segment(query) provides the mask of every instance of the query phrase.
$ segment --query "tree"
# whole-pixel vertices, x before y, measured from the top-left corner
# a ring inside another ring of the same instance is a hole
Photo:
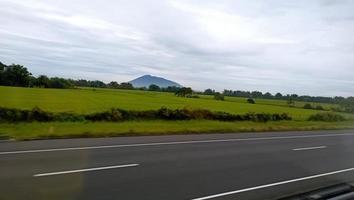
[[[267,92],[263,95],[263,98],[270,99],[274,98],[273,97],[273,95],[271,93]]]
[[[89,81],[89,87],[90,87],[105,88],[106,86],[106,84],[104,82],[97,80],[93,81]]]
[[[49,83],[49,87],[52,88],[58,88],[62,89],[71,88],[73,87],[72,83],[68,80],[63,78],[53,77],[54,78],[50,78]]]
[[[255,100],[253,98],[249,98],[248,97],[247,102],[251,104],[255,104]]]
[[[215,92],[215,90],[210,89],[206,89],[204,92],[205,95],[213,95]]]
[[[14,64],[7,66],[3,68],[2,75],[2,83],[3,85],[14,86],[18,86],[27,87],[30,85],[29,84],[31,73],[28,72],[27,68],[21,65],[17,65]]]
[[[152,84],[149,86],[149,90],[152,91],[160,91],[160,87],[158,85]]]
[[[262,92],[257,91],[253,91],[252,90],[251,95],[253,98],[258,98],[263,96]]]
[[[6,66],[7,68],[7,66],[0,62],[0,85],[4,84],[3,83],[3,73]]]
[[[183,87],[181,88],[177,91],[175,93],[176,96],[184,97],[189,96],[191,96],[193,92],[191,88],[189,87]]]
[[[123,82],[120,84],[120,88],[123,89],[134,89],[133,85],[131,83],[125,82]]]
[[[219,92],[216,92],[214,95],[214,99],[217,100],[225,101],[224,100],[224,95]]]
[[[47,76],[43,75],[40,75],[36,80],[34,84],[32,85],[34,86],[48,88],[50,85],[50,80]]]
[[[109,88],[115,88],[115,89],[120,87],[119,83],[118,83],[115,81],[111,81],[108,85]]]
[[[284,96],[282,94],[278,92],[277,94],[276,92],[275,98],[280,99]]]

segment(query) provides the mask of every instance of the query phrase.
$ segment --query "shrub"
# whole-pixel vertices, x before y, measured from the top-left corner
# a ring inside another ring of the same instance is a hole
[[[255,104],[255,100],[252,98],[248,98],[247,101],[248,103]]]
[[[148,120],[152,119],[173,120],[193,120],[198,119],[228,121],[246,121],[244,120],[261,122],[285,120],[291,120],[291,117],[284,113],[280,114],[258,113],[234,114],[223,112],[215,112],[204,109],[191,109],[187,108],[179,109],[171,109],[163,107],[157,110],[137,111],[133,111],[118,109],[112,109],[107,111],[89,114],[59,113],[53,113],[44,111],[37,107],[36,107],[31,110],[24,110],[5,108],[0,108],[0,122],[18,122],[22,121],[25,122],[38,121],[42,122],[57,121],[110,121],[115,122],[129,120]]]
[[[343,121],[347,120],[341,115],[336,113],[330,112],[320,112],[322,113],[317,113],[313,115],[312,115],[307,119],[310,121],[323,121],[330,122]]]
[[[308,103],[306,104],[305,104],[303,108],[306,109],[313,109],[312,105]]]
[[[224,95],[219,92],[216,92],[214,95],[214,99],[217,100],[225,101],[224,100]]]
[[[320,105],[318,105],[314,108],[317,110],[324,110],[324,108]]]

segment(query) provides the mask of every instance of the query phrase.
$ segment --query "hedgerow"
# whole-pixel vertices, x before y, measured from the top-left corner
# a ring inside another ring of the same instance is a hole
[[[9,108],[0,108],[0,122],[29,122],[36,121],[40,122],[61,121],[108,121],[115,122],[131,120],[204,120],[234,121],[248,121],[265,122],[270,121],[291,120],[292,118],[286,113],[257,113],[235,114],[224,112],[216,112],[204,109],[191,109],[187,108],[177,109],[171,109],[163,107],[157,110],[135,111],[114,108],[107,111],[88,114],[60,113],[55,113],[44,111],[37,107],[30,110],[24,110]]]

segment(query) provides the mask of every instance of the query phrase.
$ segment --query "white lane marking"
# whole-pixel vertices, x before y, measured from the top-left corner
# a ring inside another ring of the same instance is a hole
[[[354,136],[354,133],[345,133],[341,134],[332,134],[312,135],[290,136],[286,136],[264,137],[247,138],[231,139],[225,139],[203,140],[194,140],[188,141],[170,142],[148,143],[126,144],[95,146],[73,147],[65,148],[42,149],[24,150],[14,151],[0,152],[0,155],[13,154],[35,153],[46,152],[62,151],[85,150],[95,149],[114,148],[132,147],[149,146],[169,145],[186,144],[191,144],[206,143],[229,142],[246,141],[269,140],[292,139],[310,138],[323,137],[349,136]]]
[[[213,195],[203,197],[192,199],[193,200],[204,200],[216,198],[229,195],[241,193],[256,190],[271,187],[285,184],[297,182],[306,180],[318,178],[331,175],[347,172],[352,171],[354,170],[354,168],[347,168],[349,169],[344,169],[342,170],[325,173],[321,174],[304,177],[290,180],[263,185],[258,186],[254,187],[237,190]]]
[[[293,151],[297,151],[310,150],[323,149],[328,147],[326,146],[319,146],[315,147],[311,147],[301,148],[292,149]]]
[[[103,170],[119,168],[134,167],[138,166],[140,164],[129,164],[125,165],[121,165],[111,166],[103,167],[91,168],[81,169],[65,171],[56,172],[46,173],[32,175],[35,177],[50,176],[54,175],[58,175],[74,173],[84,172],[93,171]]]

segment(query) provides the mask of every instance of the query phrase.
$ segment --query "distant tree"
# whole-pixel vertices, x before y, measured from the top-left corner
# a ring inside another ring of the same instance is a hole
[[[210,89],[206,89],[204,92],[205,95],[211,95],[215,94],[215,90]]]
[[[0,85],[3,85],[3,73],[6,66],[7,68],[7,66],[0,62]]]
[[[29,87],[29,84],[31,73],[28,72],[27,68],[21,65],[17,65],[13,64],[11,65],[3,67],[2,74],[2,85],[15,86]]]
[[[134,89],[133,85],[131,83],[125,82],[123,82],[120,84],[120,88],[123,89]]]
[[[284,96],[282,94],[278,92],[277,94],[276,92],[275,98],[280,99]]]
[[[312,105],[308,103],[304,105],[303,108],[306,109],[313,109]]]
[[[71,88],[73,87],[72,83],[67,79],[55,77],[49,79],[49,87],[52,88],[58,88],[62,89]]]
[[[291,98],[294,99],[298,98],[299,96],[296,94],[291,94]]]
[[[179,87],[173,86],[169,86],[166,88],[160,88],[161,91],[168,92],[173,92],[174,93],[179,90]]]
[[[252,91],[251,93],[251,97],[256,98],[261,98],[263,96],[262,92],[256,91]]]
[[[193,92],[191,88],[189,87],[183,87],[181,88],[177,91],[175,93],[176,96],[184,97],[189,96],[191,96]]]
[[[271,93],[267,92],[263,95],[263,98],[270,99],[274,98],[273,97],[273,95]]]
[[[0,63],[0,71],[2,71],[6,68],[4,67],[8,67],[6,65],[1,62]]]
[[[93,81],[88,81],[89,87],[106,88],[106,84],[104,82],[97,80]]]
[[[40,87],[48,88],[50,85],[50,80],[47,76],[43,75],[40,75],[36,80],[34,84],[33,85],[33,86]]]
[[[115,89],[120,87],[119,83],[118,83],[115,81],[111,81],[110,84],[109,82],[107,86],[110,88],[115,88]]]
[[[149,90],[152,91],[160,91],[160,87],[158,85],[152,84],[149,86]]]
[[[253,98],[249,98],[248,97],[247,102],[251,104],[255,104],[255,100]]]
[[[219,92],[216,92],[214,95],[214,99],[217,100],[225,101],[224,100],[224,95]]]
[[[320,105],[318,105],[314,108],[317,110],[326,110]]]

